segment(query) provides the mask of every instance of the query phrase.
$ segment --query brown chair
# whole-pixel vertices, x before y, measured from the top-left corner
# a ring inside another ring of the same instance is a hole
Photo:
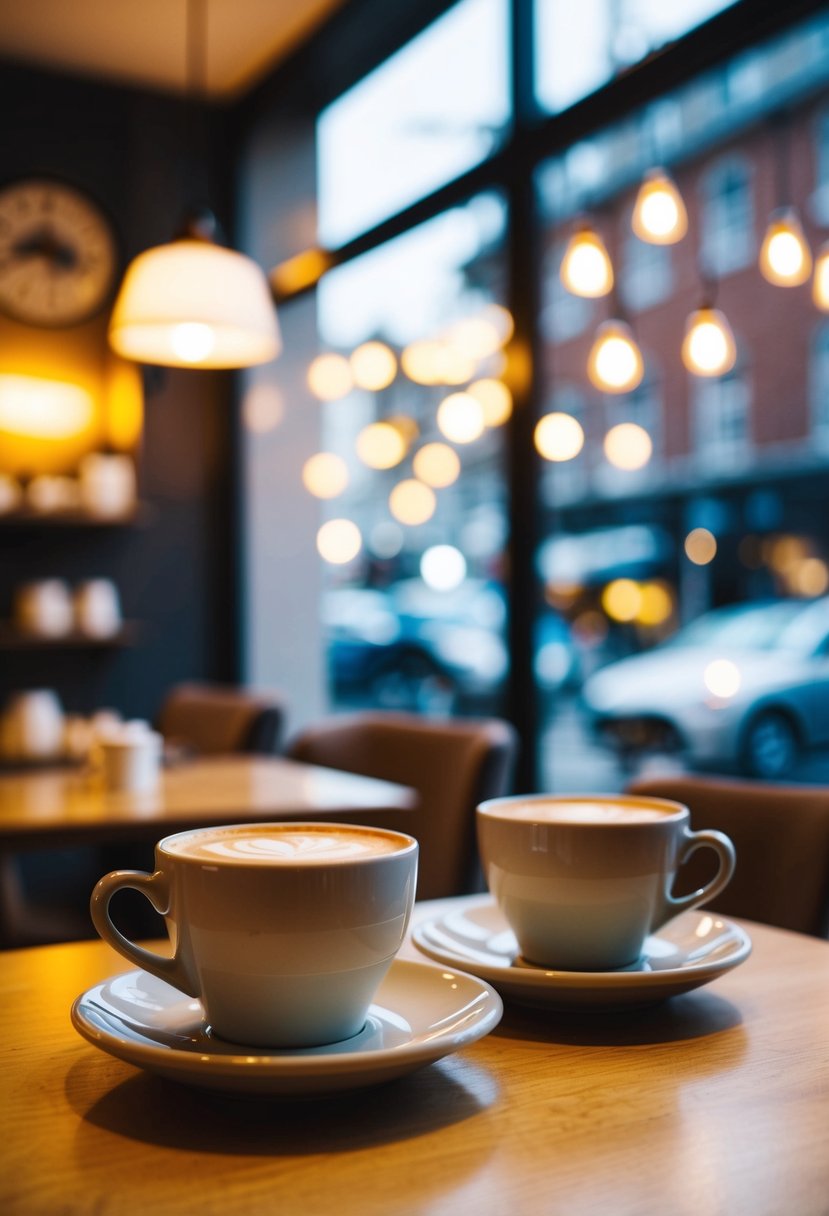
[[[329,718],[305,729],[290,743],[286,754],[301,761],[383,779],[417,789],[418,807],[410,812],[389,813],[382,825],[414,835],[421,845],[417,897],[423,899],[455,895],[480,888],[475,829],[475,807],[479,801],[507,793],[516,751],[516,735],[511,725],[498,719],[438,721],[411,714],[384,712],[361,712]]]
[[[665,776],[638,780],[629,785],[628,792],[671,798],[690,807],[692,828],[717,828],[732,838],[737,854],[737,869],[728,887],[708,905],[712,910],[822,937],[829,937],[829,790],[817,787],[797,787],[697,776]],[[703,850],[683,867],[682,889],[693,889],[706,879]]]
[[[271,754],[277,750],[284,719],[284,706],[277,697],[235,687],[198,683],[184,683],[173,688],[166,697],[158,714],[157,726],[167,742],[179,744],[200,754],[260,753]]]

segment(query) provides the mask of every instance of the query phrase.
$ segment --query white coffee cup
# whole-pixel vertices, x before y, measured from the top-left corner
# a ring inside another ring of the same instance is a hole
[[[14,607],[15,622],[22,631],[44,637],[59,637],[71,632],[73,621],[72,603],[68,586],[62,579],[44,579],[22,585],[16,589]]]
[[[97,734],[95,745],[98,763],[106,786],[113,790],[140,792],[152,791],[159,781],[163,740],[160,734],[151,730],[147,722],[128,722]]]
[[[111,579],[99,578],[85,581],[77,585],[74,592],[73,600],[75,624],[78,631],[87,636],[97,638],[113,637],[121,627],[121,614],[120,603],[117,589]]]
[[[217,1036],[241,1044],[288,1047],[315,1046],[351,1038],[362,1029],[374,994],[403,941],[415,896],[418,848],[415,838],[383,829],[344,824],[280,822],[203,828],[166,837],[156,845],[154,874],[116,870],[97,883],[91,899],[92,919],[100,936],[133,963],[202,1002],[206,1019]],[[157,910],[166,915],[174,952],[169,959],[128,941],[113,924],[108,908],[113,893],[124,886],[142,891]]]
[[[44,760],[59,756],[62,749],[64,722],[60,700],[52,689],[33,689],[15,693],[10,697],[4,717],[4,734],[3,747],[5,754],[13,758]]]
[[[115,517],[127,514],[134,508],[136,499],[136,480],[134,463],[128,455],[118,454],[90,453],[84,457],[79,466],[80,480],[80,495],[82,504],[89,513],[103,517]]]
[[[516,938],[525,961],[554,969],[604,971],[631,965],[640,957],[646,937],[679,912],[699,905],[717,895],[728,883],[736,866],[733,843],[717,831],[690,831],[688,809],[680,803],[649,797],[604,795],[582,797],[539,795],[496,799],[481,804],[477,810],[478,843],[486,882]],[[708,846],[719,856],[718,872],[706,886],[682,898],[671,894],[677,870],[692,852]]]

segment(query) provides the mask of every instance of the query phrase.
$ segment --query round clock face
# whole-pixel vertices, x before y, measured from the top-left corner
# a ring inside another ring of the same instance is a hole
[[[30,179],[0,188],[0,311],[26,324],[59,327],[75,324],[92,316],[105,304],[113,283],[117,259],[116,245],[111,225],[99,207],[83,193],[67,185],[45,179]]]

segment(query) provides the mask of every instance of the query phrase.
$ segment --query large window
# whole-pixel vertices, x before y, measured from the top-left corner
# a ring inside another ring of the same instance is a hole
[[[334,458],[338,489],[325,482],[316,503],[323,632],[330,705],[405,706],[437,713],[504,712],[524,731],[520,785],[562,790],[619,789],[641,768],[698,766],[796,779],[829,779],[829,737],[807,708],[776,708],[787,729],[762,750],[767,731],[752,734],[769,670],[794,670],[763,613],[785,600],[793,618],[811,608],[809,638],[821,626],[829,584],[828,330],[805,275],[784,286],[759,263],[767,226],[786,207],[816,256],[826,234],[829,19],[820,5],[798,24],[764,5],[765,35],[757,41],[747,0],[734,0],[746,20],[730,20],[724,0],[651,4],[650,0],[536,0],[529,30],[518,0],[462,0],[321,113],[318,126],[319,235],[337,263],[321,279],[304,323],[317,327],[301,344],[303,382],[322,355],[339,388],[316,387],[318,432],[302,451],[301,469],[316,454]],[[446,400],[472,398],[486,414],[480,432],[446,431]],[[667,229],[664,198],[646,223],[642,187],[656,180],[681,200]],[[586,287],[568,259],[587,232],[592,266]],[[819,646],[796,654],[803,685],[819,680]],[[684,35],[709,19],[692,41],[709,66],[692,74]],[[390,370],[389,377],[359,370],[368,343]],[[288,387],[286,409],[308,409],[308,398]],[[512,64],[534,67],[534,79],[509,80]],[[430,473],[426,456],[444,450],[445,471]],[[698,665],[709,642],[725,666]],[[421,504],[411,516],[400,504],[408,486]],[[390,455],[371,452],[378,435],[393,446]],[[495,336],[469,351],[489,323]],[[466,342],[467,364],[450,367]],[[358,235],[360,255],[342,247]],[[508,30],[527,43],[511,49]]]

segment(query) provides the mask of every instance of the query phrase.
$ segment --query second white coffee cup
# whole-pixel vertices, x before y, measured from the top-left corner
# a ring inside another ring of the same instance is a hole
[[[477,808],[478,840],[485,878],[527,962],[556,969],[602,971],[626,967],[639,959],[646,937],[669,919],[714,897],[728,884],[736,865],[733,845],[727,836],[715,831],[691,832],[689,810],[680,803],[656,798],[604,795],[581,797],[539,795],[489,800]],[[712,848],[720,860],[716,876],[702,888],[680,898],[671,894],[677,871],[691,853],[702,847]]]
[[[154,874],[118,870],[100,879],[92,895],[91,914],[98,933],[114,948],[137,965],[201,1001],[215,1035],[240,1044],[286,1047],[315,1046],[351,1038],[363,1028],[373,996],[403,941],[415,897],[418,841],[401,833],[355,825],[287,822],[204,828],[167,837],[156,845]],[[139,889],[166,918],[175,952],[169,959],[125,939],[110,918],[109,903],[115,891],[124,887]]]

